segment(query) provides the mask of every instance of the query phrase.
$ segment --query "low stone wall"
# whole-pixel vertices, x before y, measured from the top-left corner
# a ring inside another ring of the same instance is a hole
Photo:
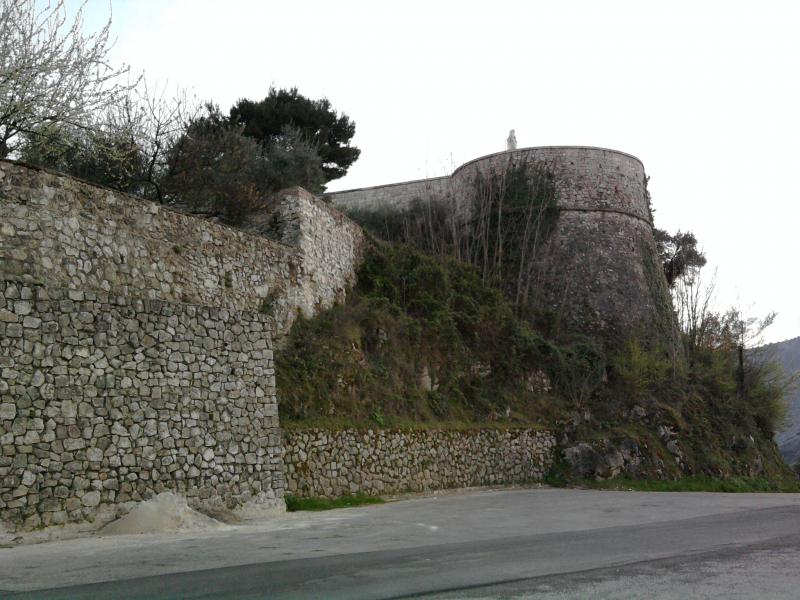
[[[286,494],[304,497],[337,497],[349,494],[362,493],[371,495],[488,485],[522,483],[541,480],[552,463],[556,440],[551,433],[526,429],[504,430],[489,429],[457,431],[433,430],[414,431],[374,430],[363,431],[351,430],[335,431],[313,429],[284,431],[284,459]]]

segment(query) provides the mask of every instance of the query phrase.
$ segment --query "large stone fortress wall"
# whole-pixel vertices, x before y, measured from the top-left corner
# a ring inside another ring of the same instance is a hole
[[[451,176],[439,177],[364,188],[360,188],[326,194],[326,198],[334,205],[350,211],[374,211],[391,207],[396,210],[408,208],[415,200],[440,197],[444,196],[450,191]]]
[[[274,216],[284,243],[248,234],[69,178],[6,161],[0,163],[0,521],[25,528],[88,519],[113,512],[119,504],[171,489],[186,494],[194,504],[237,506],[249,502],[280,506],[283,495],[283,463],[273,367],[273,340],[285,334],[300,310],[310,315],[342,298],[354,280],[364,243],[360,228],[302,190],[286,191]]]
[[[420,181],[327,194],[331,203],[345,211],[354,209],[402,211],[409,207],[414,196],[419,200],[441,202],[451,207],[455,219],[469,218],[476,177],[502,173],[512,165],[524,163],[543,165],[555,176],[557,202],[560,212],[556,225],[539,257],[539,292],[545,303],[559,316],[584,330],[651,334],[667,344],[673,344],[674,331],[669,298],[656,256],[643,163],[633,156],[613,150],[587,147],[535,147],[496,153],[473,160],[457,168],[449,178],[438,178],[427,185]]]
[[[650,223],[651,219],[645,195],[645,174],[644,167],[640,160],[628,154],[608,149],[584,147],[535,147],[497,153],[475,159],[457,168],[451,176],[451,188],[455,194],[471,184],[477,175],[503,171],[511,165],[524,162],[544,165],[554,173],[557,189],[557,202],[562,211],[600,211],[617,212],[640,218]]]

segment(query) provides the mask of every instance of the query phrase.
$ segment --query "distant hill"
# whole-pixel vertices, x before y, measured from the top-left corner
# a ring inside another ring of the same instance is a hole
[[[789,427],[776,435],[776,440],[783,455],[789,464],[794,464],[800,460],[800,389],[795,389],[788,398],[789,406],[789,414],[791,421]],[[800,372],[800,337],[769,345],[763,348],[783,366],[784,371],[787,375]]]

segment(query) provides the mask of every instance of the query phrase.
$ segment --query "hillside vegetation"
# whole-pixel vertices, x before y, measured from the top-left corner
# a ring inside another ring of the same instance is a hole
[[[288,346],[277,358],[277,371],[282,423],[374,426],[457,426],[498,423],[525,425],[552,424],[565,416],[570,406],[560,400],[572,393],[566,388],[596,385],[602,377],[598,352],[585,338],[558,345],[551,343],[514,316],[512,308],[500,292],[483,284],[475,269],[458,261],[434,258],[403,244],[376,243],[369,251],[348,301],[311,320],[299,320],[292,330]],[[552,380],[565,388],[552,389]]]
[[[781,453],[790,465],[800,464],[800,386],[795,385],[787,394],[788,416],[786,429],[778,432],[776,437]],[[786,376],[800,377],[800,338],[795,338],[778,343],[769,345],[764,348],[768,356],[774,357],[775,361],[780,364]]]
[[[546,318],[538,322],[517,317],[511,304],[501,292],[485,284],[475,267],[454,260],[428,255],[407,245],[375,241],[369,250],[347,301],[310,320],[298,320],[276,362],[282,426],[288,427],[389,428],[543,427],[557,432],[565,459],[556,469],[556,477],[606,477],[621,474],[637,477],[673,478],[688,474],[724,477],[735,475],[779,479],[791,476],[771,437],[781,417],[778,394],[768,381],[753,376],[745,394],[739,393],[735,353],[713,350],[698,352],[691,362],[671,360],[666,352],[643,348],[635,339],[613,352],[584,336],[548,333]]]

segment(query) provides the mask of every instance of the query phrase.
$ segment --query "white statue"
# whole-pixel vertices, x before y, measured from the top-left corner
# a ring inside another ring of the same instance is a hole
[[[517,150],[517,140],[515,134],[515,129],[511,129],[507,141],[507,150]]]

